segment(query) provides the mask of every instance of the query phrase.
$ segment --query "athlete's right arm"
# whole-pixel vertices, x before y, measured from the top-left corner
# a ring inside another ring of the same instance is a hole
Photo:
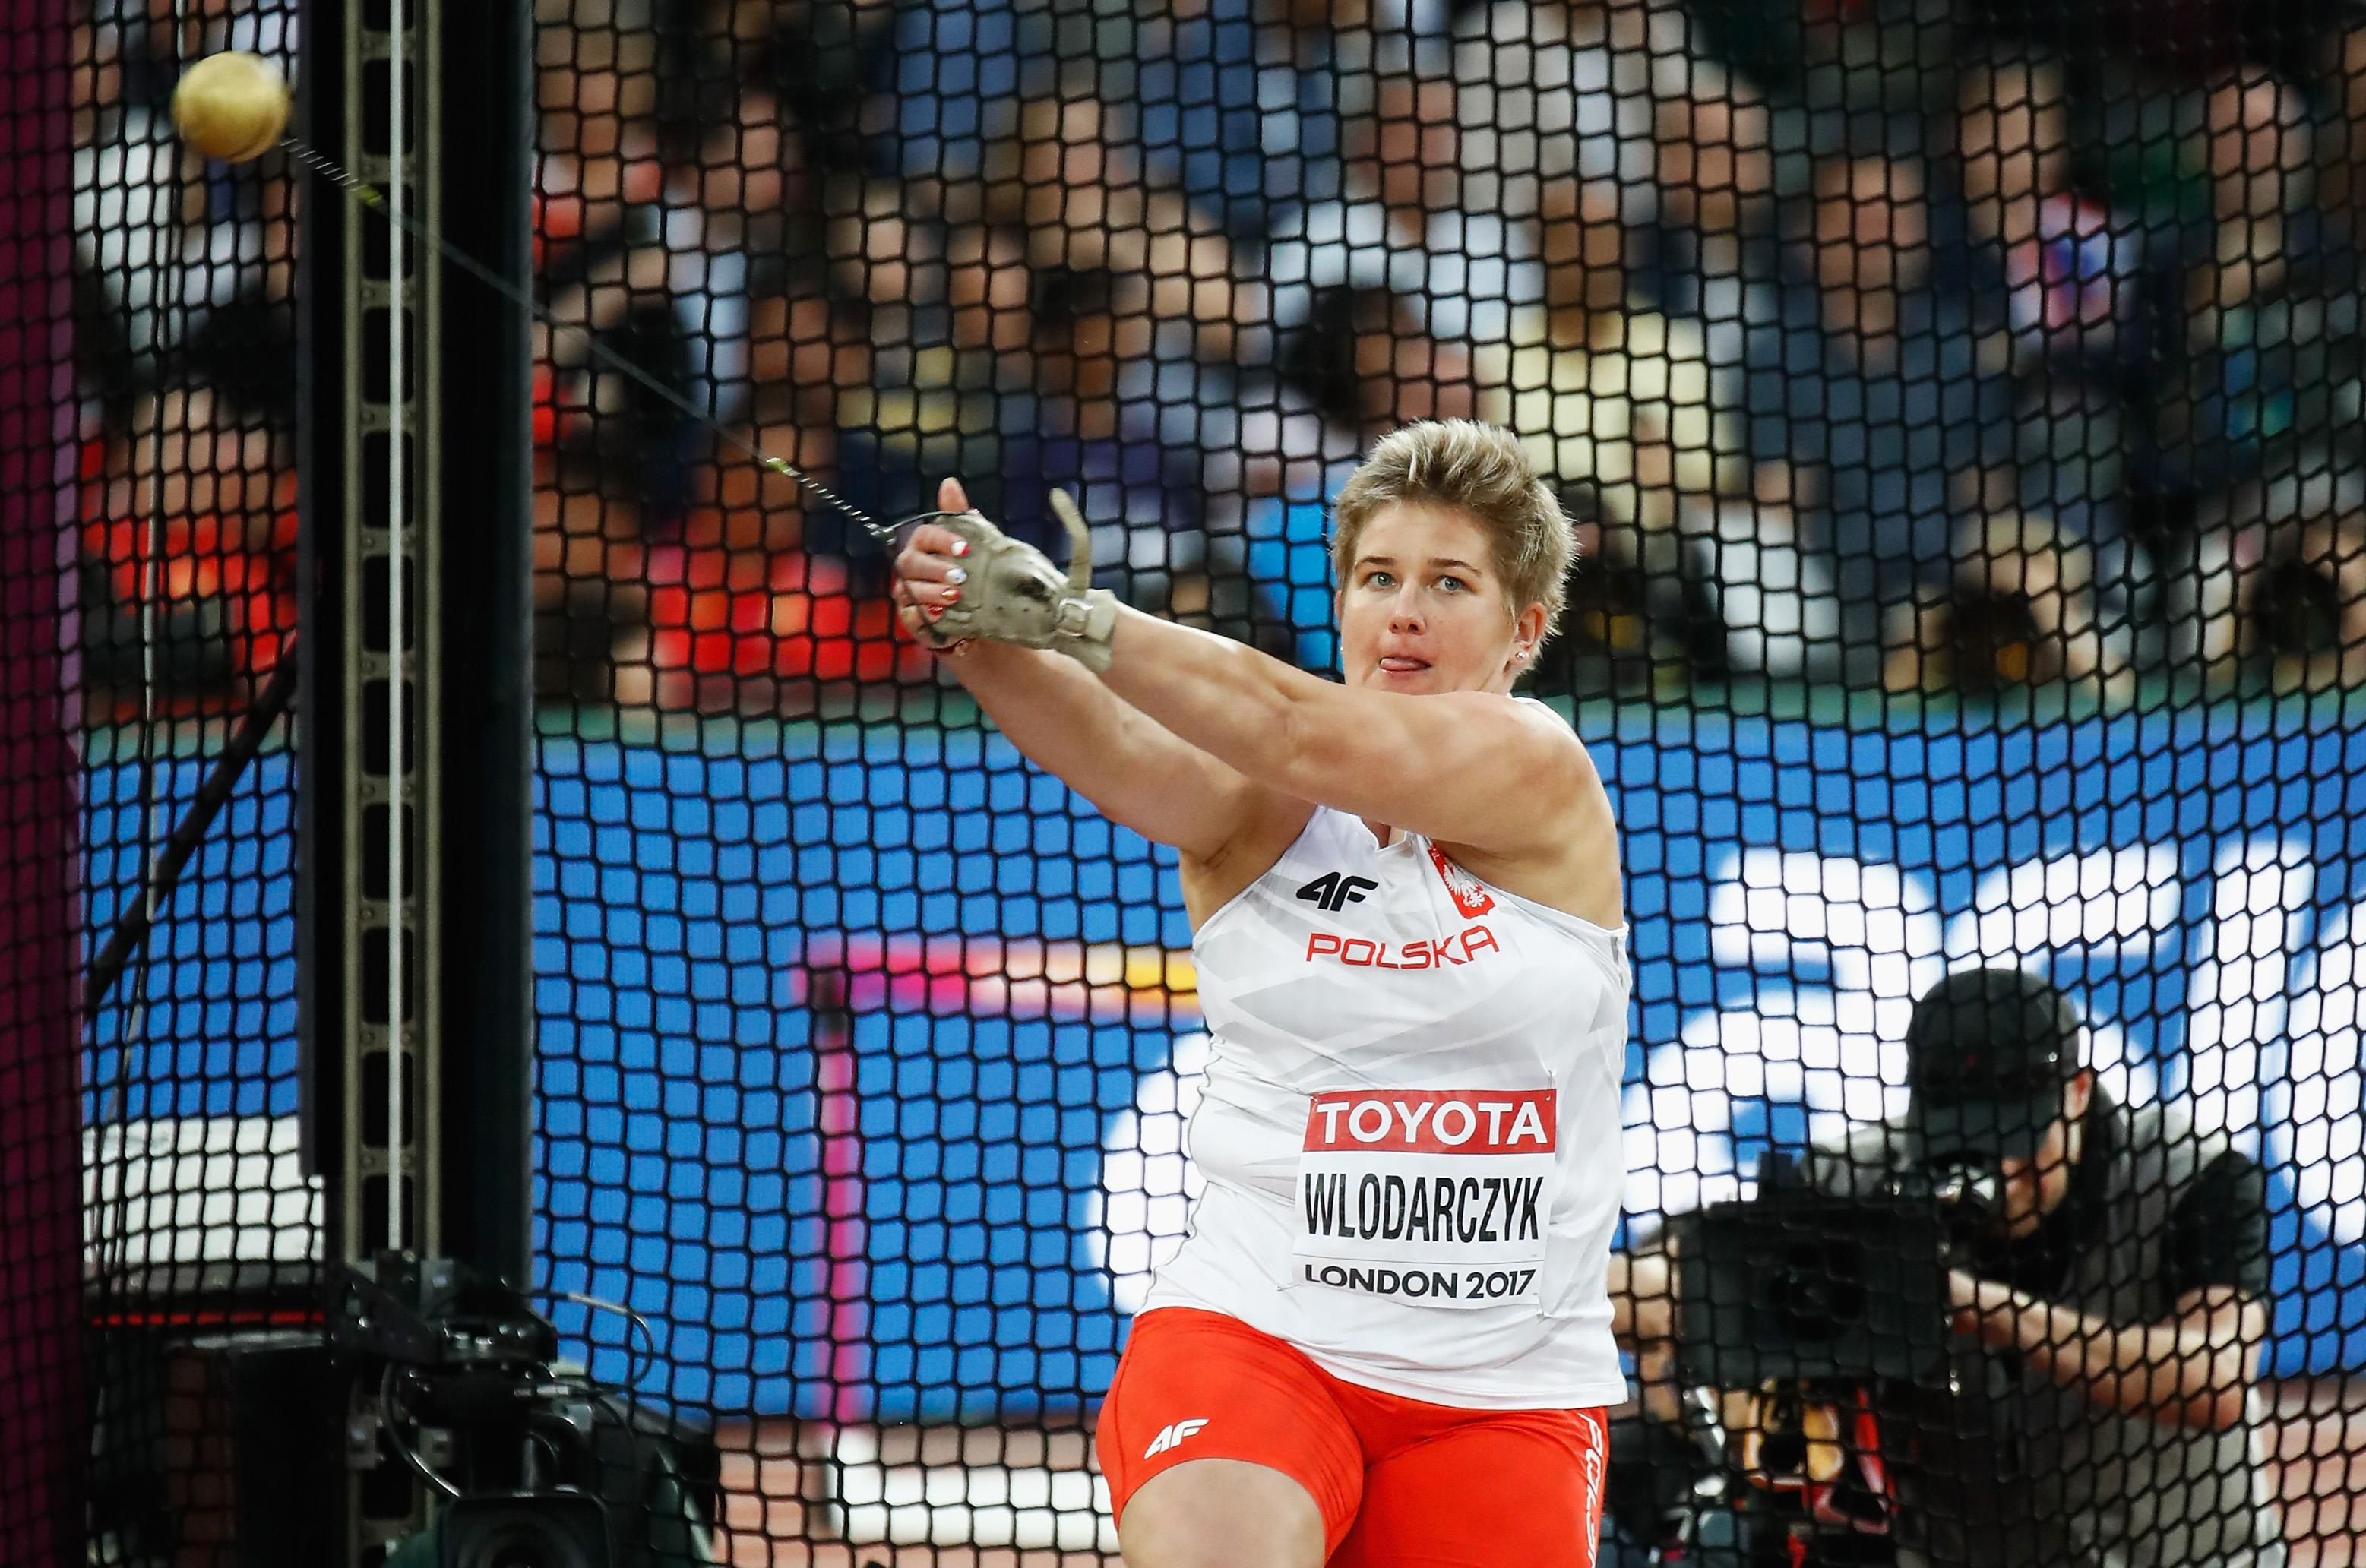
[[[977,640],[948,658],[947,665],[1009,740],[1031,762],[1058,777],[1112,820],[1203,863],[1218,861],[1246,822],[1278,805],[1268,791],[1120,699],[1080,664],[1057,653]]]
[[[1294,833],[1307,808],[1190,743],[1118,695],[1080,663],[1061,654],[979,638],[949,652],[947,665],[1020,752],[1085,796],[1106,817],[1185,856],[1187,899],[1195,888],[1194,867],[1221,884],[1227,861],[1251,859],[1270,840]],[[905,626],[918,637],[929,624],[929,611],[966,580],[955,556],[919,550],[908,542],[896,558],[893,595]],[[958,481],[949,479],[941,483],[938,505],[946,512],[964,511],[969,502]]]

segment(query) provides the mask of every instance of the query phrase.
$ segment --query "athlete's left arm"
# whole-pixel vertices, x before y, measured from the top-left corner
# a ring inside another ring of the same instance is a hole
[[[1995,1281],[1979,1280],[1959,1271],[1951,1275],[1951,1293],[1960,1328],[1994,1347],[2012,1349],[2064,1384],[2080,1384],[2097,1405],[2176,1426],[2210,1430],[2228,1430],[2246,1420],[2248,1393],[2257,1376],[2269,1325],[2268,1307],[2258,1296],[2230,1285],[2212,1285],[2187,1292],[2178,1299],[2176,1316],[2158,1324],[2116,1325],[2066,1305],[2045,1303]]]
[[[1128,609],[1121,611],[1105,684],[1169,730],[1267,787],[1447,842],[1507,857],[1568,839],[1571,814],[1589,805],[1608,812],[1591,762],[1569,728],[1538,709],[1487,693],[1465,692],[1417,696],[1350,688],[1307,673],[1240,643]]]

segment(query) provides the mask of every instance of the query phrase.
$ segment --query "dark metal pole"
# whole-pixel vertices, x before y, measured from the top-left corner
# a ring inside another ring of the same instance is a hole
[[[300,911],[307,1134],[327,1192],[326,1260],[371,1270],[388,1248],[452,1260],[522,1289],[530,1283],[532,563],[531,319],[480,282],[319,178],[305,189],[305,664],[299,687]],[[530,8],[524,0],[325,0],[306,8],[305,141],[400,200],[403,211],[523,290],[530,284]],[[382,1470],[346,1489],[346,1562],[370,1562],[424,1525],[431,1508],[420,1485]],[[382,1418],[377,1390],[359,1388],[339,1419],[366,1427]]]
[[[315,1168],[332,1180],[332,1253],[361,1260],[384,1243],[385,1181],[395,1179],[424,1199],[404,1242],[523,1287],[529,1270],[531,1011],[531,320],[492,290],[409,241],[405,266],[374,248],[386,227],[323,186],[308,202],[306,616],[301,772],[307,1122]],[[406,0],[409,209],[490,271],[524,289],[530,281],[531,21],[525,0]],[[334,0],[306,28],[307,140],[344,164],[366,167],[380,134],[353,99],[380,54],[365,0]],[[355,280],[401,277],[411,370],[400,388],[355,368],[388,323]],[[395,1035],[400,1035],[401,1126],[353,1128],[386,1103]],[[407,724],[400,749],[384,740],[385,702],[400,669]],[[378,472],[392,459],[411,478],[400,518],[393,517]],[[408,410],[400,452],[382,434],[390,399]],[[400,779],[400,854],[390,851],[388,805]],[[390,995],[387,956],[400,948],[401,994]],[[384,606],[398,573],[404,604],[399,622]]]
[[[439,646],[438,778],[442,842],[429,847],[443,877],[440,931],[431,933],[442,965],[444,1040],[440,1101],[444,1251],[484,1273],[528,1285],[532,1074],[531,786],[533,762],[531,323],[524,313],[470,278],[445,267],[434,281],[447,352],[441,358],[439,434],[444,487],[430,556],[443,605]],[[525,0],[460,6],[445,0],[431,39],[438,83],[442,214],[445,236],[500,276],[530,288],[531,16]]]

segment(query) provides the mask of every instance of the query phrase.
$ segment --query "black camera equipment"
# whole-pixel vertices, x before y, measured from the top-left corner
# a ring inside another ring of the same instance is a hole
[[[1720,1425],[1718,1443],[1733,1469],[1719,1506],[1733,1510],[1741,1562],[1795,1568],[1887,1568],[1896,1559],[1896,1483],[1920,1462],[1917,1412],[1956,1396],[1947,1271],[1995,1216],[2003,1186],[1994,1157],[1977,1152],[1923,1147],[1910,1164],[1851,1172],[1850,1191],[1834,1193],[1809,1185],[1800,1166],[1776,1155],[1762,1165],[1757,1196],[1711,1206],[1675,1225],[1677,1374],[1687,1388],[1747,1392],[1756,1442],[1734,1450]]]
[[[2000,1210],[2003,1176],[1991,1156],[1969,1151],[1944,1153],[1926,1157],[1920,1169],[1899,1177],[1893,1185],[1898,1195],[1923,1197],[1936,1203],[1948,1226],[1952,1253],[1975,1234],[1989,1227]]]
[[[1668,1422],[1639,1412],[1611,1420],[1603,1506],[1606,1519],[1628,1540],[1644,1544],[1658,1562],[1681,1560],[1729,1568],[1732,1556],[1730,1537],[1721,1537],[1709,1521],[1734,1512],[1733,1486],[1713,1396],[1706,1390],[1686,1391],[1678,1420]]]
[[[1945,1383],[1950,1318],[1945,1273],[1997,1213],[2003,1185],[1994,1157],[1974,1150],[1924,1149],[1914,1162],[1884,1170],[1849,1195],[1829,1193],[1806,1184],[1801,1168],[1781,1155],[1770,1155],[1760,1170],[1760,1192],[1749,1199],[1711,1205],[1685,1223],[1676,1280],[1680,1366],[1690,1382],[1714,1387],[1751,1386],[1768,1379]]]
[[[1951,1226],[1940,1204],[1931,1198],[1898,1195],[1837,1197],[1809,1190],[1776,1190],[1745,1201],[1711,1205],[1695,1219],[1678,1256],[1677,1293],[1679,1359],[1688,1382],[1720,1388],[1752,1387],[1768,1380],[1920,1381],[1944,1374],[1948,1325],[1944,1276]]]
[[[699,1568],[710,1565],[720,1462],[711,1440],[556,1366],[558,1334],[521,1294],[447,1259],[382,1254],[372,1274],[348,1270],[336,1284],[329,1314],[330,1340],[363,1395],[374,1394],[385,1448],[445,1500],[434,1523],[389,1556],[389,1568]]]

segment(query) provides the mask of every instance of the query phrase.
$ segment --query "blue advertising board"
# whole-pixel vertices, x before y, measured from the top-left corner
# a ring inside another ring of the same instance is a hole
[[[596,1372],[659,1396],[731,1410],[889,1420],[1008,1417],[1097,1396],[1151,1260],[1179,1234],[1189,1179],[1177,1143],[1203,1051],[1172,863],[979,733],[883,728],[677,747],[546,739],[536,825],[539,1253],[548,1286],[630,1303],[659,1337],[653,1363],[595,1317],[566,1320]],[[1950,967],[1985,960],[2044,968],[2088,1009],[2094,1064],[2124,1100],[2179,1100],[2255,1150],[2272,1171],[2276,1372],[2366,1367],[2366,1135],[2359,996],[2366,987],[2366,886],[2357,839],[2366,729],[2291,711],[2226,707],[2011,726],[1947,720],[1870,729],[1641,707],[1581,716],[1624,829],[1637,998],[1625,1076],[1631,1215],[1681,1208],[1741,1190],[1763,1150],[1900,1109],[1903,1024],[1913,996]],[[287,1115],[296,1105],[287,866],[265,819],[209,858],[169,916],[151,994],[194,999],[148,1028],[161,1090],[129,1115]],[[208,1032],[244,1007],[273,1041],[229,1093],[209,1089]],[[137,831],[121,773],[93,776],[93,852],[121,855]]]

